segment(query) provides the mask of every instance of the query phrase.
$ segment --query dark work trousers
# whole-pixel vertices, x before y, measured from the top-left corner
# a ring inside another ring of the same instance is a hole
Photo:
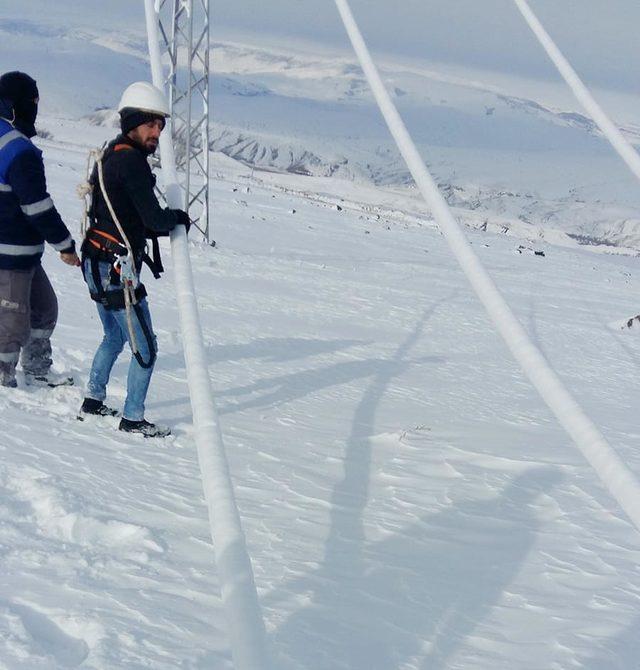
[[[25,374],[38,376],[47,374],[52,364],[50,338],[57,322],[58,304],[54,291],[42,266],[40,265],[28,270],[0,270],[0,385],[10,386],[15,384],[15,369],[19,359]]]

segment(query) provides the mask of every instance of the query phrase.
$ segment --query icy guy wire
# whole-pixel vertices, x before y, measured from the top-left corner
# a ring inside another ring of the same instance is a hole
[[[473,250],[430,174],[389,95],[386,90],[346,0],[334,0],[344,25],[380,109],[391,133],[417,185],[433,214],[453,253],[498,331],[516,359],[542,398],[582,452],[606,486],[636,527],[640,530],[640,484],[571,395],[525,332]]]
[[[527,23],[557,69],[576,97],[635,176],[640,180],[640,156],[596,101],[570,64],[553,41],[529,6],[526,0],[513,0]]]
[[[267,650],[265,629],[255,585],[253,572],[239,516],[219,422],[214,403],[196,299],[186,234],[184,226],[179,226],[170,233],[178,305],[200,471],[208,510],[209,520],[235,670],[269,670],[271,666]],[[184,204],[175,166],[175,160],[170,123],[160,139],[162,174],[169,206],[180,209]],[[158,19],[153,0],[145,0],[145,11],[153,84],[164,91],[164,81],[160,49]]]

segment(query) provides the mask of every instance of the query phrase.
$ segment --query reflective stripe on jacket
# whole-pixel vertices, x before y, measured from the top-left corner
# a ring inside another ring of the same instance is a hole
[[[47,190],[42,153],[28,138],[13,127],[7,120],[0,118],[0,269],[27,269],[38,264],[44,250],[44,242],[48,242],[58,251],[73,249],[74,243],[71,234],[63,222]]]

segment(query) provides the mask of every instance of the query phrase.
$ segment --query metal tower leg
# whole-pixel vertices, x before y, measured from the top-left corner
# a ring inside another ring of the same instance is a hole
[[[209,124],[210,18],[210,0],[156,0],[161,38],[161,46],[169,61],[169,74],[167,79],[174,145],[176,149],[176,165],[184,190],[184,207],[208,242],[213,244],[210,217],[209,160],[210,132]]]

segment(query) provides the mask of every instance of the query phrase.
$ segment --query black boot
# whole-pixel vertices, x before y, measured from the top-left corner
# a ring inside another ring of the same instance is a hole
[[[170,428],[156,425],[147,421],[144,419],[137,421],[122,418],[119,425],[119,430],[130,433],[142,434],[145,437],[165,437],[171,434]]]
[[[85,398],[80,409],[80,416],[78,417],[81,421],[83,419],[82,415],[86,414],[98,416],[117,416],[119,412],[117,410],[105,405],[102,401],[91,398]]]
[[[34,386],[44,388],[56,388],[62,386],[74,386],[74,378],[68,375],[49,372],[48,373],[40,374],[25,373],[25,382],[27,386]]]

